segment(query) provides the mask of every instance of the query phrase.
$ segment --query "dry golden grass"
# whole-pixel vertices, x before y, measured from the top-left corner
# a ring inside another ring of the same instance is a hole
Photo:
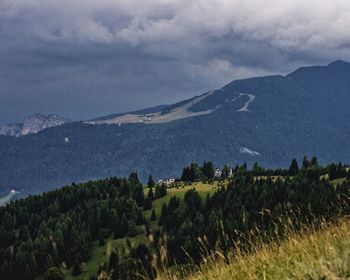
[[[219,253],[215,259],[203,263],[196,272],[188,273],[186,279],[193,280],[216,280],[247,279],[322,279],[350,279],[350,222],[344,220],[335,225],[329,225],[325,226],[320,230],[309,229],[300,234],[290,233],[288,238],[284,241],[267,244],[262,244],[256,248],[254,252],[249,254],[236,254],[231,256],[229,263],[223,261]],[[170,272],[165,276],[163,275],[162,279],[184,279],[184,276],[179,277]]]

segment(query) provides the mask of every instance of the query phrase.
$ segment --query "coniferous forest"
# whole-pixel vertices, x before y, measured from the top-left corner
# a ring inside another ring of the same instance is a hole
[[[181,177],[172,185],[156,184],[151,175],[146,187],[139,181],[136,171],[127,178],[112,178],[67,186],[57,190],[11,202],[0,209],[0,274],[2,279],[33,279],[40,277],[47,279],[66,279],[63,270],[70,269],[72,276],[80,276],[82,263],[89,261],[93,246],[103,246],[107,238],[120,239],[125,237],[127,245],[123,251],[112,248],[106,264],[101,264],[100,269],[91,275],[91,279],[155,279],[164,267],[187,266],[200,263],[204,256],[214,250],[220,250],[224,256],[237,249],[237,243],[241,250],[248,252],[253,245],[250,239],[253,232],[259,232],[263,242],[267,242],[274,238],[283,238],[288,227],[298,230],[307,225],[317,226],[321,222],[330,222],[350,214],[350,171],[341,163],[319,166],[316,156],[311,159],[305,157],[300,165],[294,159],[288,169],[266,169],[256,163],[250,170],[246,164],[234,167],[231,173],[227,164],[224,168],[220,178],[214,177],[215,171],[212,163],[208,161],[204,162],[203,166],[193,163],[183,169]],[[173,196],[161,206],[160,214],[156,215],[153,202],[167,196],[168,188],[181,188],[181,184],[202,181],[211,182],[215,180],[222,182],[215,192],[204,196],[194,188],[187,191],[182,198]],[[144,241],[135,246],[128,245],[128,239],[138,234],[137,227],[144,227]],[[146,217],[145,211],[151,211],[150,217]],[[340,180],[336,185],[333,180]]]

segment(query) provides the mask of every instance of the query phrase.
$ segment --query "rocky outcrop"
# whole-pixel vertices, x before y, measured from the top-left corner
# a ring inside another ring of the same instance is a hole
[[[0,135],[15,136],[17,137],[30,134],[37,133],[47,128],[58,126],[67,123],[71,121],[56,114],[42,115],[44,114],[35,114],[28,117],[24,120],[23,124],[9,124],[0,126]]]

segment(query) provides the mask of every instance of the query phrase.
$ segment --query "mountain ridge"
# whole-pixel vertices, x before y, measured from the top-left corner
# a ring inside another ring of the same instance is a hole
[[[40,192],[66,184],[111,176],[125,176],[131,172],[137,170],[141,179],[145,180],[150,173],[157,179],[168,176],[178,177],[177,171],[192,161],[201,162],[208,159],[212,160],[216,166],[222,166],[227,163],[233,165],[244,162],[251,166],[256,160],[268,167],[286,167],[289,163],[290,158],[318,155],[320,163],[339,161],[350,162],[350,149],[348,142],[350,112],[349,108],[350,76],[350,67],[340,62],[323,67],[321,71],[309,67],[302,71],[284,76],[278,75],[236,80],[224,86],[187,108],[189,112],[209,112],[211,113],[181,118],[167,122],[147,124],[143,122],[125,123],[114,125],[103,123],[95,125],[84,122],[73,122],[21,137],[12,137],[0,138],[0,185],[17,187],[24,190],[21,194]],[[198,100],[198,96],[165,108],[164,116],[194,100]],[[256,97],[245,107],[250,99],[249,95]]]
[[[19,137],[20,136],[37,133],[45,129],[65,124],[72,121],[62,117],[56,114],[50,114],[46,115],[37,113],[29,116],[25,118],[23,123],[11,124],[0,125],[0,135],[11,136]]]

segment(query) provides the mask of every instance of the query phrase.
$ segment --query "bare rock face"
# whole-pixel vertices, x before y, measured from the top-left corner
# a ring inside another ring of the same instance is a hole
[[[9,124],[1,126],[0,127],[0,135],[15,136],[19,136],[21,132],[23,125],[24,124]]]
[[[37,133],[47,128],[58,126],[67,123],[71,121],[56,114],[42,115],[44,114],[35,114],[30,116],[25,119],[23,124],[11,124],[0,126],[0,135],[15,136],[17,137],[30,134]]]
[[[21,133],[21,135],[25,135],[30,134],[37,133],[42,130],[47,128],[52,127],[58,126],[66,123],[71,121],[55,114],[46,115],[36,114],[25,119]]]

